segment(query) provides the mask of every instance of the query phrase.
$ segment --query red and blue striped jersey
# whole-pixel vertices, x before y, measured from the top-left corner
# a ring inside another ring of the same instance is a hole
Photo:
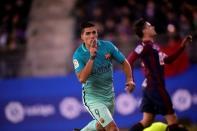
[[[165,53],[161,52],[159,46],[155,43],[150,41],[146,41],[142,42],[141,40],[138,45],[134,50],[134,51],[129,54],[128,59],[129,62],[131,66],[132,67],[134,63],[137,59],[139,59],[141,60],[141,64],[144,71],[145,76],[147,80],[145,81],[148,83],[144,83],[148,88],[155,87],[165,87],[164,76],[164,65],[172,62],[179,56],[182,51],[183,51],[184,47],[180,47],[175,53],[169,56],[168,57]]]

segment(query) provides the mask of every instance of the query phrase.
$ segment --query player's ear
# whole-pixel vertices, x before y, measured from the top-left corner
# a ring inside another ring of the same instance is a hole
[[[146,29],[143,29],[142,32],[142,36],[146,33]]]
[[[81,38],[83,41],[84,36],[82,32],[80,36]]]

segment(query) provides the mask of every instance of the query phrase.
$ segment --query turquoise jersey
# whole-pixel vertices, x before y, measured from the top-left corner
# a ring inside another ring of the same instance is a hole
[[[108,41],[98,40],[97,42],[98,46],[96,58],[95,58],[92,71],[86,82],[82,84],[83,90],[83,98],[86,102],[89,101],[95,102],[96,101],[112,101],[114,98],[113,76],[113,72],[112,61],[113,59],[117,61],[119,63],[123,63],[125,59],[125,57],[115,46],[112,42]],[[85,46],[85,44],[81,44],[81,46],[77,49],[76,50],[73,56],[73,62],[75,70],[76,73],[80,72],[85,66],[88,61],[90,57],[90,55],[89,51]]]

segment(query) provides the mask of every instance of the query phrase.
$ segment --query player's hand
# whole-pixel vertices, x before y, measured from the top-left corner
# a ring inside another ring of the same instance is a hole
[[[126,83],[125,86],[125,90],[127,93],[131,93],[135,88],[135,83],[132,81],[130,81]]]
[[[90,46],[89,50],[90,52],[91,57],[92,56],[96,56],[97,50],[97,41],[96,40],[92,40]]]
[[[184,47],[188,44],[192,42],[192,37],[193,36],[189,35],[185,37],[182,42],[181,46]]]

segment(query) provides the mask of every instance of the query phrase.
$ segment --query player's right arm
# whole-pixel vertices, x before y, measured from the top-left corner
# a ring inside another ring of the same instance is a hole
[[[94,40],[94,42],[90,47],[89,49],[90,53],[90,57],[88,61],[86,62],[88,63],[82,64],[84,63],[79,60],[81,59],[74,58],[73,62],[75,67],[76,74],[78,78],[78,79],[81,83],[85,83],[92,71],[95,58],[96,58],[97,46],[95,42]]]
[[[94,61],[94,59],[90,58],[86,64],[85,66],[80,72],[76,73],[79,81],[82,83],[85,83],[92,70]]]

